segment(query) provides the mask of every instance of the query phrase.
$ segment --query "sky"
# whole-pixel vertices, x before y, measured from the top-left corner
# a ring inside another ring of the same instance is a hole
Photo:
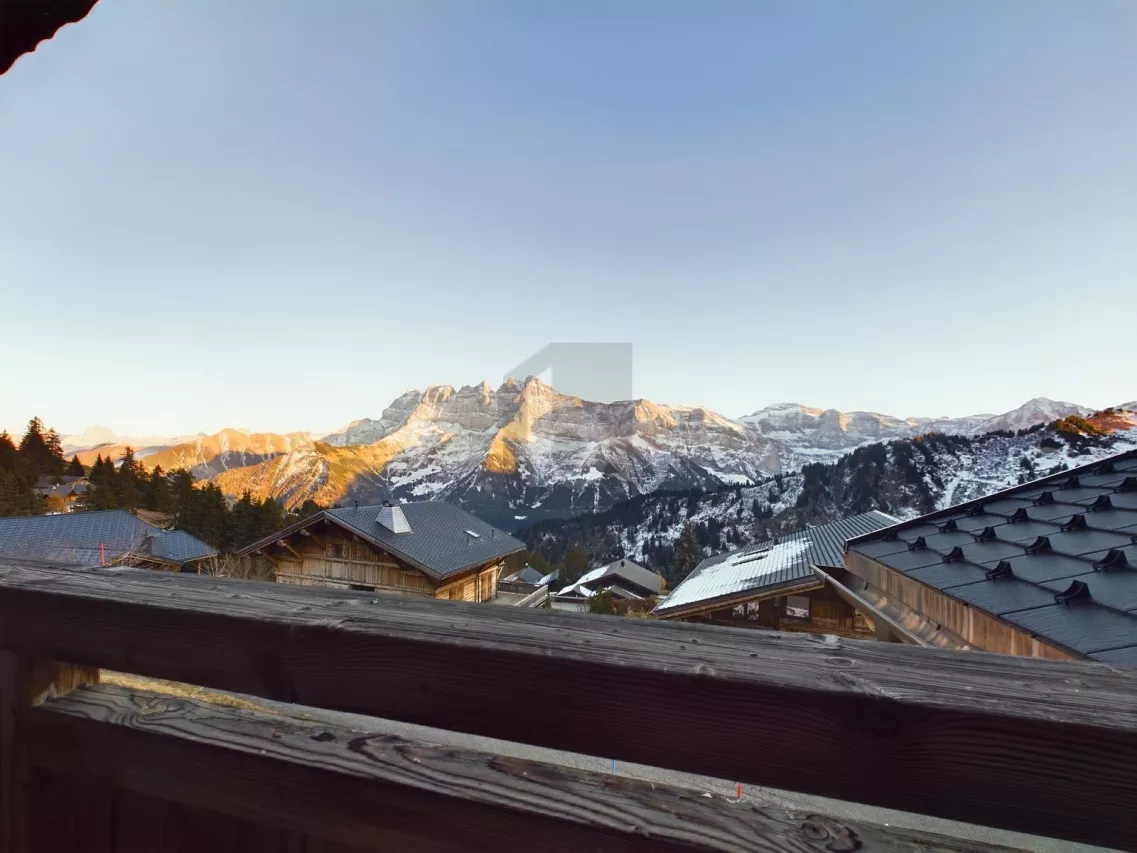
[[[1129,0],[577,0],[566,4],[519,0],[194,0],[101,0],[87,19],[62,31],[0,78],[0,422],[15,432],[35,413],[66,434],[100,423],[126,435],[211,432],[225,426],[271,431],[328,430],[355,418],[376,417],[397,394],[431,384],[492,383],[550,342],[624,342],[633,345],[633,395],[665,403],[703,405],[733,417],[782,401],[910,416],[1004,411],[1038,395],[1101,407],[1137,398],[1137,4]]]

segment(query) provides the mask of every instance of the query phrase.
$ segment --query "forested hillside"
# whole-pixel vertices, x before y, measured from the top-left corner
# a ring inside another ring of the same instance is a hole
[[[286,512],[276,499],[253,500],[247,492],[231,505],[217,485],[197,482],[190,472],[182,467],[166,472],[159,466],[147,471],[128,447],[118,464],[99,455],[88,469],[76,458],[66,462],[57,431],[45,428],[40,418],[33,418],[18,445],[7,432],[0,433],[0,516],[45,514],[49,509],[47,500],[36,491],[36,483],[50,483],[66,476],[88,477],[90,487],[75,506],[75,512],[124,508],[152,513],[151,519],[187,531],[223,551],[236,549],[323,508],[309,501],[296,512]]]

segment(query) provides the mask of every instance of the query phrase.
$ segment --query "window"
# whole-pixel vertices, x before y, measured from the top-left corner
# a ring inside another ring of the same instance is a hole
[[[787,618],[791,619],[807,621],[810,619],[810,598],[803,596],[794,596],[792,595],[785,598],[785,614]]]
[[[344,558],[344,545],[337,543],[331,545],[332,552],[332,556],[336,558]]]

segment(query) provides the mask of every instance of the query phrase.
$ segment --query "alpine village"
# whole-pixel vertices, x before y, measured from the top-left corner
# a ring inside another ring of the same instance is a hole
[[[1038,397],[1008,411],[934,418],[774,403],[741,415],[647,400],[585,400],[530,375],[493,383],[413,389],[331,432],[190,432],[177,435],[121,434],[101,425],[71,435],[38,416],[0,437],[0,853],[254,850],[275,853],[567,851],[861,851],[865,853],[1137,850],[1137,400],[1099,408]],[[1,72],[94,3],[3,3]]]

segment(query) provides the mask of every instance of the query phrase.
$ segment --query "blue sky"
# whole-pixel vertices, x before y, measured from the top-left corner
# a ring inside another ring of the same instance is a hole
[[[734,417],[779,400],[914,416],[1008,409],[1037,394],[1102,406],[1135,398],[1137,257],[1137,5],[1129,0],[786,0],[669,0],[261,2],[102,0],[87,20],[67,28],[0,78],[0,308],[0,426],[19,428],[34,413],[68,433],[101,422],[123,433],[174,433],[234,426],[270,430],[323,429],[379,412],[399,392],[432,383],[492,382],[549,341],[629,341],[635,346],[635,395],[672,403],[700,403]]]

